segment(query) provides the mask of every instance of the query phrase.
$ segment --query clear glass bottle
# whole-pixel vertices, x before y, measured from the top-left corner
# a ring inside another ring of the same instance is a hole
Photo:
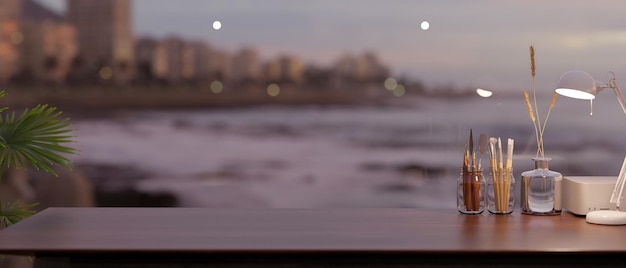
[[[523,214],[538,215],[560,215],[561,211],[561,194],[562,174],[548,169],[550,158],[534,158],[535,169],[521,173],[521,208]]]
[[[515,197],[514,191],[515,181],[513,174],[513,170],[509,168],[510,169],[498,170],[492,170],[487,180],[487,208],[490,213],[495,214],[509,214],[514,211]]]
[[[464,214],[479,214],[483,212],[486,206],[485,192],[486,194],[485,180],[482,171],[477,170],[475,171],[463,171],[457,180],[457,207],[458,211]]]

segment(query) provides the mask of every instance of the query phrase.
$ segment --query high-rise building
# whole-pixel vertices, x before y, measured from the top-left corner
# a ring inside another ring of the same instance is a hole
[[[0,82],[5,82],[9,79],[17,77],[25,81],[41,80],[51,82],[63,82],[70,71],[71,63],[75,56],[76,50],[75,28],[65,20],[63,16],[50,10],[33,0],[0,0]]]
[[[33,0],[23,0],[22,15],[20,21],[20,25],[22,36],[22,41],[20,44],[20,52],[19,67],[24,80],[33,79],[50,82],[62,83],[70,72],[72,62],[76,56],[77,51],[76,28],[66,21],[65,17],[50,10]]]
[[[126,82],[133,78],[134,72],[134,40],[132,28],[132,5],[131,0],[67,0],[68,19],[77,27],[78,34],[79,54],[75,63],[75,68],[80,68],[80,72],[86,75],[98,75],[102,79],[112,79],[117,82]]]
[[[19,30],[19,25],[18,21],[21,13],[21,9],[22,5],[21,0],[0,0],[0,83],[6,82],[10,78],[17,72],[18,68],[17,64],[18,58],[18,53],[17,46],[21,41],[22,34]]]

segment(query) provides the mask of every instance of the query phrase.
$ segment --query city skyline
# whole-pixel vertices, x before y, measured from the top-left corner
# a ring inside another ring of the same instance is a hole
[[[499,89],[527,89],[530,85],[528,47],[534,44],[537,52],[537,84],[540,89],[553,87],[562,73],[572,69],[583,69],[599,80],[604,79],[607,71],[614,71],[619,79],[626,76],[626,64],[615,55],[621,55],[626,41],[626,24],[620,12],[626,5],[620,1],[510,1],[504,2],[492,1],[303,1],[203,1],[134,0],[134,30],[138,37],[151,36],[158,38],[174,35],[204,40],[220,48],[235,50],[245,46],[254,46],[264,58],[273,58],[280,54],[290,54],[316,64],[326,65],[344,53],[360,53],[367,50],[374,51],[391,67],[395,75],[405,75],[423,82],[429,86],[446,85],[480,87]],[[58,10],[64,10],[64,0],[38,0]],[[219,19],[224,26],[219,31],[213,30],[210,24]],[[428,31],[420,30],[420,23],[425,20],[432,25]]]
[[[290,83],[300,86],[314,85],[319,89],[330,89],[375,83],[381,85],[385,79],[390,79],[389,68],[379,61],[375,53],[369,52],[358,55],[343,55],[330,66],[325,67],[305,65],[297,56],[285,55],[264,61],[255,47],[244,47],[235,52],[228,52],[195,39],[188,40],[179,37],[151,38],[135,36],[131,22],[134,15],[131,0],[67,0],[67,9],[55,12],[32,0],[0,0],[1,10],[9,10],[0,17],[2,32],[1,45],[8,61],[4,62],[0,70],[1,82],[13,81],[18,83],[37,82],[62,84],[67,82],[71,84],[100,83],[112,82],[116,84],[141,83],[163,83],[178,84],[182,82],[195,83],[210,82],[241,86],[259,85],[263,83]],[[403,90],[404,86],[398,88],[396,94]]]

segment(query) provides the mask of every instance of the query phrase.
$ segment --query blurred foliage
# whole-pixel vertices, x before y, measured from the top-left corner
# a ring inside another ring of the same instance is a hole
[[[63,155],[74,154],[78,152],[73,148],[66,145],[73,142],[72,129],[68,118],[60,119],[61,112],[57,112],[56,108],[45,105],[38,105],[31,109],[26,109],[21,115],[16,116],[15,112],[6,113],[7,107],[0,107],[0,113],[5,113],[0,115],[0,181],[8,168],[19,168],[26,169],[30,166],[58,176],[54,169],[54,164],[71,170],[71,160]],[[23,205],[17,201],[0,203],[0,225],[9,226],[33,214],[33,208],[38,204],[31,204]],[[4,97],[7,93],[0,91],[0,98]]]

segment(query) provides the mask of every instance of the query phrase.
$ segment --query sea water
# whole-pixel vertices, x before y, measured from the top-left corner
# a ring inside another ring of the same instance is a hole
[[[476,133],[486,133],[490,136],[515,139],[513,167],[520,172],[531,169],[537,146],[533,128],[520,94],[505,98],[430,99],[424,98],[403,99],[399,105],[349,107],[335,106],[261,107],[195,110],[129,112],[117,117],[74,120],[77,147],[81,154],[71,157],[76,163],[84,162],[133,165],[151,172],[154,177],[140,182],[137,187],[144,191],[172,192],[179,196],[183,206],[262,207],[402,207],[455,208],[455,180],[463,160],[463,152],[471,128]],[[552,112],[544,134],[546,154],[553,158],[551,168],[567,175],[617,175],[626,150],[626,123],[622,112],[609,109],[612,105],[597,106],[591,118],[583,102],[560,103],[560,98]],[[549,191],[539,191],[532,198],[537,210],[550,205]],[[539,180],[531,185],[543,186]],[[483,156],[483,163],[488,163],[487,156]]]

